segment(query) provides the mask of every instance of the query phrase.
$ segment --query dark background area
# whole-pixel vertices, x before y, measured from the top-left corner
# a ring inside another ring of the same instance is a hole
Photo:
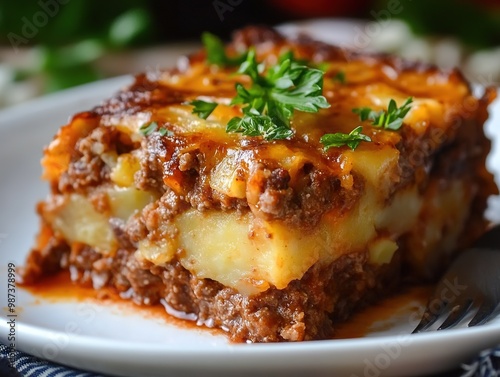
[[[62,45],[88,38],[104,39],[110,27],[121,16],[129,12],[131,24],[138,32],[130,34],[132,38],[122,40],[126,44],[144,44],[195,39],[206,30],[227,38],[232,30],[250,24],[263,24],[272,25],[294,20],[323,17],[340,17],[374,19],[383,10],[400,7],[402,10],[393,16],[407,20],[415,31],[424,34],[454,35],[473,45],[487,45],[500,44],[500,0],[339,0],[170,0],[166,1],[148,0],[144,1],[136,0],[111,1],[95,0],[40,0],[38,1],[1,1],[0,6],[0,41],[6,45],[10,42],[7,36],[11,32],[22,36],[23,18],[32,21],[35,14],[43,9],[54,9],[54,14],[49,16],[47,24],[39,28],[37,35],[30,39],[29,44],[40,43],[51,45]]]
[[[190,42],[199,42],[201,33],[207,30],[227,41],[234,30],[251,24],[272,26],[288,22],[322,18],[339,18],[362,19],[371,22],[400,19],[406,23],[417,38],[452,38],[463,46],[463,56],[467,56],[470,52],[500,46],[500,0],[248,0],[72,0],[37,0],[13,1],[1,0],[0,5],[0,107],[18,103],[35,96],[108,77],[138,71],[125,63],[137,59],[146,49]],[[409,59],[419,58],[422,54],[411,47]],[[500,74],[498,69],[490,82],[494,82]],[[23,89],[18,83],[29,83]],[[398,54],[397,49],[386,52]],[[11,95],[13,89],[19,94]],[[122,58],[121,53],[130,53]],[[470,77],[478,76],[476,71]]]

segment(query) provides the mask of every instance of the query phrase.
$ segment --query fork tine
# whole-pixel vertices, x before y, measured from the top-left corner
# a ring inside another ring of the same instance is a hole
[[[469,321],[468,327],[478,326],[486,323],[495,318],[498,313],[496,309],[497,305],[490,300],[483,300],[477,312],[470,322]]]
[[[450,312],[448,316],[442,324],[437,330],[442,330],[447,329],[453,327],[459,323],[465,317],[473,303],[473,299],[466,299],[454,305]]]
[[[433,298],[428,303],[424,313],[420,322],[417,326],[412,333],[418,333],[424,331],[433,325],[441,315],[448,304],[444,301],[437,298]],[[439,310],[432,310],[433,304],[439,304]]]
[[[433,297],[428,303],[421,321],[412,333],[422,332],[430,328],[447,311],[447,317],[441,325],[438,330],[452,327],[473,317],[468,323],[469,327],[485,324],[500,315],[500,277],[498,273],[500,266],[500,245],[498,241],[500,234],[500,223],[491,228],[475,245],[461,253],[448,269],[437,285]],[[436,298],[449,297],[453,294],[446,303]]]

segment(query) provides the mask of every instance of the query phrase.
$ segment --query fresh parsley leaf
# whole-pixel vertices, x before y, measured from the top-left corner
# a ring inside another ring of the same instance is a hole
[[[291,52],[286,52],[279,57],[278,64],[269,68],[267,74],[263,75],[264,65],[257,63],[255,52],[252,48],[248,53],[246,59],[241,65],[238,72],[249,76],[252,81],[251,87],[247,88],[239,83],[235,86],[237,94],[230,104],[240,104],[245,105],[242,110],[244,114],[243,118],[238,117],[231,119],[226,129],[227,132],[238,132],[250,136],[263,136],[266,140],[283,139],[293,135],[290,123],[294,110],[309,112],[318,112],[320,108],[326,108],[331,107],[322,93],[323,85],[323,72],[300,64],[295,61]]]
[[[202,41],[205,47],[207,56],[207,60],[210,64],[214,64],[223,67],[239,66],[246,58],[247,53],[244,53],[238,56],[230,57],[226,54],[225,47],[222,41],[216,36],[205,31],[202,35]]]
[[[265,78],[261,76],[261,74],[265,68],[264,64],[258,64],[256,58],[256,53],[254,49],[250,49],[247,54],[246,58],[241,64],[238,70],[238,73],[248,75],[253,81],[255,83],[266,86],[266,82]]]
[[[380,112],[378,112],[371,110],[372,109],[367,107],[363,107],[361,108],[354,108],[353,107],[352,112],[358,114],[361,121],[362,121],[369,120],[367,119],[373,120],[377,117]]]
[[[280,55],[278,59],[278,63],[282,63],[284,61],[288,59],[297,64],[300,65],[318,69],[324,73],[326,73],[331,66],[331,62],[312,62],[304,58],[299,58],[295,57],[294,53],[292,50],[288,50]]]
[[[195,100],[185,103],[194,106],[192,113],[197,115],[201,118],[203,119],[207,119],[209,115],[213,112],[218,105],[217,103],[212,102],[208,102],[200,100]]]
[[[398,108],[395,100],[391,99],[389,103],[387,111],[375,111],[367,107],[359,108],[355,108],[351,111],[359,115],[361,121],[370,120],[373,126],[396,131],[400,129],[403,123],[404,118],[410,110],[413,101],[412,97],[409,97],[402,106]]]
[[[161,136],[172,136],[175,134],[170,130],[169,130],[166,128],[162,128],[157,132],[159,132]]]
[[[325,151],[332,147],[340,147],[346,145],[353,150],[357,148],[361,141],[371,142],[371,138],[368,136],[361,133],[363,127],[359,126],[354,129],[348,134],[342,133],[326,134],[321,137],[320,141],[323,145]]]
[[[311,112],[316,112],[321,108],[326,108],[330,106],[326,100],[322,95],[323,79],[323,72],[317,69],[310,68],[293,64],[290,60],[286,60],[278,67],[277,72],[270,71],[268,79],[273,85],[269,93],[270,97],[277,102],[283,105],[300,111]]]
[[[323,71],[306,66],[306,61],[295,58],[292,51],[288,51],[280,55],[277,64],[269,68],[264,75],[265,65],[257,62],[255,50],[251,49],[242,55],[235,57],[228,57],[223,44],[217,37],[209,33],[204,33],[202,37],[207,53],[207,59],[209,63],[224,66],[230,66],[239,65],[238,73],[249,76],[252,81],[251,87],[246,87],[240,83],[235,84],[236,95],[230,103],[243,105],[242,111],[245,116],[231,118],[226,127],[226,131],[240,133],[249,136],[261,136],[268,140],[290,138],[293,134],[290,123],[295,110],[307,112],[318,112],[320,108],[326,108],[331,107],[322,95],[323,85]],[[194,106],[193,112],[205,120],[212,112],[218,104],[196,100],[189,103]]]
[[[148,136],[158,129],[158,124],[155,122],[144,123],[139,129],[139,132],[145,136]]]
[[[142,125],[139,129],[139,132],[145,136],[150,136],[153,132],[158,131],[161,136],[171,136],[173,135],[172,131],[169,130],[165,128],[162,128],[158,129],[158,125],[157,123],[153,121],[153,122],[146,123]]]
[[[289,128],[283,127],[276,124],[269,116],[260,114],[255,109],[251,109],[248,114],[245,114],[243,118],[237,117],[232,118],[228,123],[226,128],[226,132],[242,133],[243,135],[250,136],[262,136],[267,140],[283,139],[293,136],[293,131]]]
[[[284,62],[285,60],[289,60],[293,62],[294,63],[305,66],[311,66],[315,68],[321,69],[319,65],[319,64],[315,66],[316,65],[311,64],[307,59],[295,57],[294,53],[292,50],[288,50],[288,51],[281,53],[279,57],[278,58],[278,63],[280,64]],[[322,64],[330,64],[328,63],[319,63]]]

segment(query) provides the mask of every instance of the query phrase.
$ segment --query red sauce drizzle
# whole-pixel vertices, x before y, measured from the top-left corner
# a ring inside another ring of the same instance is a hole
[[[37,297],[49,302],[74,301],[92,300],[104,305],[116,305],[125,313],[129,312],[140,315],[145,318],[157,320],[161,319],[166,324],[170,324],[183,328],[202,328],[217,334],[224,334],[222,330],[208,328],[204,326],[198,326],[196,322],[177,318],[168,314],[163,306],[159,304],[148,306],[139,306],[129,300],[122,298],[114,288],[105,288],[98,290],[88,287],[72,283],[68,271],[63,271],[57,274],[46,277],[35,284],[22,287]],[[424,306],[431,292],[433,287],[429,286],[405,286],[397,293],[363,309],[354,314],[348,321],[337,325],[335,339],[362,338],[372,331],[381,331],[390,329],[394,323],[386,319],[395,316],[409,316]]]

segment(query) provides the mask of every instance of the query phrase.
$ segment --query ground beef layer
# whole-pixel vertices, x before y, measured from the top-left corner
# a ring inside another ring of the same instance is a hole
[[[400,281],[400,258],[397,254],[388,265],[375,267],[368,262],[365,253],[347,254],[327,266],[314,265],[300,280],[292,281],[287,288],[281,290],[273,288],[254,296],[247,297],[211,279],[198,279],[177,262],[170,263],[164,268],[138,263],[133,251],[119,250],[115,258],[104,258],[90,248],[83,246],[72,250],[63,243],[56,244],[52,242],[38,252],[31,253],[22,273],[26,284],[38,279],[41,273],[53,273],[61,269],[69,269],[72,281],[77,284],[90,285],[96,288],[113,286],[124,298],[129,298],[140,305],[154,305],[160,302],[184,314],[201,325],[224,329],[232,341],[270,342],[324,339],[333,337],[336,323],[346,320],[357,309],[371,303],[393,291]]]
[[[356,310],[388,294],[404,277],[435,278],[448,265],[458,246],[465,246],[482,233],[486,225],[483,215],[488,196],[499,192],[484,164],[491,145],[481,129],[496,91],[488,88],[482,98],[475,98],[459,71],[440,72],[436,67],[410,63],[388,56],[366,55],[302,38],[291,42],[272,30],[249,27],[237,33],[227,50],[234,53],[255,44],[259,57],[275,61],[279,53],[288,47],[313,64],[328,63],[323,94],[333,106],[317,115],[300,114],[294,119],[295,135],[289,139],[269,141],[224,132],[229,116],[241,114],[241,108],[226,105],[211,121],[212,127],[192,130],[201,122],[184,103],[204,95],[228,104],[235,93],[235,71],[207,66],[203,52],[188,58],[190,67],[139,75],[133,84],[91,111],[76,114],[45,151],[43,160],[44,178],[50,183],[51,195],[37,207],[42,223],[39,237],[20,275],[26,285],[65,268],[69,271],[73,282],[99,288],[112,287],[141,306],[161,303],[179,313],[188,314],[200,324],[224,329],[234,341],[272,342],[331,338],[337,322],[345,320]],[[334,227],[351,214],[363,218],[359,204],[367,196],[376,197],[377,212],[389,208],[405,190],[424,203],[413,215],[404,205],[393,217],[401,216],[377,229],[374,215],[366,227],[374,234],[360,245],[352,246],[364,224],[358,222],[346,236],[342,251],[331,252],[336,244],[328,243],[324,257],[300,270],[300,277],[287,280],[282,290],[271,283],[259,293],[246,294],[216,280],[197,277],[193,265],[181,259],[191,250],[176,246],[168,260],[137,258],[144,240],[164,253],[162,241],[179,239],[176,220],[190,210],[203,217],[208,213],[250,215],[262,222],[278,223],[300,235],[315,231],[326,217]],[[346,146],[325,151],[319,137],[330,132],[350,132],[362,122],[351,110],[361,106],[376,106],[394,96],[401,102],[413,95],[416,110],[398,132],[388,131],[363,123],[363,130],[373,139],[352,151]],[[375,263],[370,259],[372,246],[382,239],[395,246],[396,253]],[[79,233],[80,211],[84,206],[90,219],[101,221],[92,229],[92,220],[80,224],[98,234],[89,241],[81,241],[85,232]],[[142,203],[127,211],[113,207],[113,201],[126,195],[129,202]],[[149,121],[164,130],[145,135],[138,131]],[[232,167],[230,185],[217,174]],[[386,162],[369,169],[378,156],[386,156]],[[335,78],[342,68],[347,82],[339,83]],[[359,156],[365,156],[364,163],[356,166]],[[404,216],[414,216],[410,226]],[[65,226],[73,220],[74,228]]]

